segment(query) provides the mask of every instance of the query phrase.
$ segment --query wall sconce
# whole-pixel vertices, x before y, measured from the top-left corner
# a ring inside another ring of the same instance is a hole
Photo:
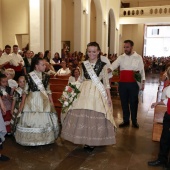
[[[105,21],[102,23],[105,25],[107,25],[107,22]]]
[[[85,10],[83,10],[83,14],[88,14],[88,12],[85,8]]]

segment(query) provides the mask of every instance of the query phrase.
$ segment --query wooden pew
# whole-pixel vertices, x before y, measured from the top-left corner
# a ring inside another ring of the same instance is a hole
[[[50,78],[49,83],[52,84],[58,84],[67,85],[68,84],[68,80],[66,79],[52,78]]]
[[[61,84],[50,84],[50,88],[53,94],[53,92],[63,92],[65,87],[65,85]]]
[[[164,115],[167,110],[167,106],[163,105],[157,105],[154,110],[153,128],[152,136],[152,140],[155,141],[160,141],[161,133],[162,133],[163,123],[163,119]],[[161,83],[158,88],[157,97],[157,102],[160,102],[161,100],[162,93],[163,87],[163,86]]]
[[[52,97],[54,105],[54,106],[58,115],[59,120],[60,122],[60,117],[61,113],[62,105],[58,99],[61,97],[62,93],[63,92],[54,92],[52,93]]]
[[[67,76],[69,75],[65,76],[56,76],[54,77],[60,79],[64,79],[68,80],[70,76],[71,75]]]
[[[119,92],[118,94],[118,88],[119,76],[117,75],[113,75],[113,77],[108,81],[110,81],[111,91],[112,93],[114,88],[115,89],[117,90],[115,91],[118,96]]]
[[[62,106],[59,100],[57,100],[61,97],[62,93],[63,92],[53,92],[52,95],[52,97],[54,104],[55,107],[62,107]]]
[[[162,133],[163,123],[163,119],[164,115],[167,110],[167,107],[164,105],[158,105],[155,107],[154,114],[153,127],[152,140],[155,141],[160,141],[161,133]]]

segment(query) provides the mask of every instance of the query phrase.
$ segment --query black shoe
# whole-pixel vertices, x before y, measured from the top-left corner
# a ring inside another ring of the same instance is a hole
[[[163,169],[164,170],[170,170],[170,169],[169,165],[165,165]]]
[[[84,149],[85,151],[89,153],[93,152],[94,148],[94,147],[86,145],[85,144]]]
[[[165,166],[165,163],[162,162],[158,159],[154,161],[149,161],[148,164],[150,166]]]
[[[119,128],[128,127],[129,126],[129,122],[121,122],[123,123],[119,124]]]
[[[132,123],[132,127],[137,128],[139,128],[139,124],[136,122],[137,123]]]
[[[4,155],[1,155],[0,157],[0,161],[6,161],[10,160],[10,158]]]

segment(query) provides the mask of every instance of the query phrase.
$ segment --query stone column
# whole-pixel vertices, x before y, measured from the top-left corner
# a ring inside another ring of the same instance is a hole
[[[74,22],[75,20],[74,25],[74,51],[79,51],[84,52],[83,45],[82,45],[84,41],[83,34],[84,33],[83,30],[83,15],[82,17],[83,13],[82,0],[75,0],[74,3]]]
[[[62,16],[61,17],[62,12],[61,14],[62,7],[62,3],[61,5],[62,1],[60,0],[51,0],[51,55],[53,56],[55,52],[58,52],[61,56],[61,34],[62,36],[61,31],[61,24],[62,26],[61,22]]]
[[[34,51],[35,53],[40,52],[38,51],[44,52],[44,0],[29,0],[29,16],[30,22],[29,20],[30,36],[30,50]]]
[[[45,50],[51,50],[51,44],[50,40],[51,42],[50,31],[51,33],[50,28],[51,30],[50,23],[50,18],[51,20],[50,11],[50,4],[49,0],[44,0],[44,46]]]

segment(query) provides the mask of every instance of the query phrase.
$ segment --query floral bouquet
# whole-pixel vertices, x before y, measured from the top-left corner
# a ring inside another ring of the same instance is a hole
[[[62,113],[66,113],[68,109],[73,102],[77,97],[80,92],[78,88],[77,89],[76,85],[74,85],[70,83],[69,84],[69,85],[65,87],[65,88],[62,95],[58,100],[62,103]]]
[[[134,77],[137,83],[141,83],[142,76],[141,75],[139,71],[134,71]]]

